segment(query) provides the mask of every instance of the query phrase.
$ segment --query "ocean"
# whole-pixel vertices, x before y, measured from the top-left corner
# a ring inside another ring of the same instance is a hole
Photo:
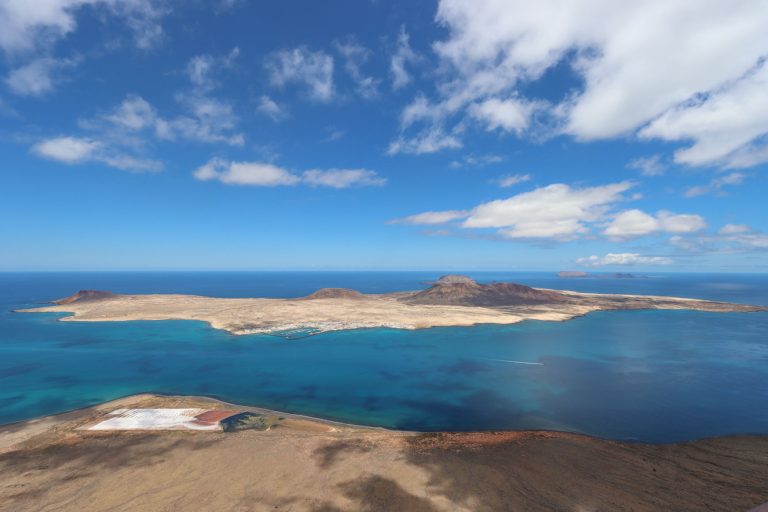
[[[293,340],[264,335],[234,336],[197,321],[144,321],[105,323],[57,322],[61,315],[12,313],[14,309],[30,307],[89,288],[124,293],[182,293],[226,297],[297,297],[324,287],[346,287],[372,293],[419,289],[440,276],[441,272],[78,272],[0,273],[0,425],[84,407],[139,392],[203,395],[233,402],[360,424],[421,431],[458,430],[549,429],[578,432],[611,439],[667,443],[729,434],[768,433],[768,313],[709,313],[690,311],[619,311],[595,313],[563,323],[530,321],[508,326],[487,325],[410,331],[377,329],[331,332]],[[768,274],[652,274],[644,278],[558,278],[554,273],[465,272],[480,282],[511,281],[541,287],[591,292],[668,295],[768,305]]]

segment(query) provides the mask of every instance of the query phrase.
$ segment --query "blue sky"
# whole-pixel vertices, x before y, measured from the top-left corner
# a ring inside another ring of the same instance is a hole
[[[495,0],[282,2],[137,0],[0,1],[0,215],[0,269],[488,269],[632,271],[768,271],[768,225],[765,202],[768,151],[768,7],[762,1],[710,2],[651,0],[627,7],[609,0],[524,2]]]

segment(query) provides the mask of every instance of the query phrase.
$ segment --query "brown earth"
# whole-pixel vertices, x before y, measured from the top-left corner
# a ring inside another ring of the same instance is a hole
[[[301,299],[306,300],[336,298],[350,299],[363,298],[363,294],[355,290],[343,288],[322,288]]]
[[[498,307],[522,305],[549,304],[554,304],[568,301],[568,297],[556,291],[536,289],[528,286],[514,283],[502,283],[480,284],[464,276],[456,276],[450,275],[441,277],[436,283],[425,290],[411,295],[403,299],[406,303],[425,305],[447,305],[489,307]]]
[[[54,304],[63,305],[79,302],[95,301],[115,297],[115,294],[107,291],[89,290],[81,290],[70,296],[53,301]]]
[[[406,512],[527,510],[532,511],[744,511],[768,501],[768,436],[735,436],[671,445],[652,445],[604,441],[580,435],[549,432],[522,432],[418,434],[362,428],[285,415],[269,431],[114,433],[77,430],[93,423],[110,410],[122,407],[201,407],[231,409],[233,405],[192,397],[161,397],[143,395],[64,415],[0,428],[0,511],[267,511],[389,511]]]

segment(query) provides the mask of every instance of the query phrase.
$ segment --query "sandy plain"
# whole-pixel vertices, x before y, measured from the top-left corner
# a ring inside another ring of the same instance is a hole
[[[527,320],[564,321],[596,311],[639,309],[683,309],[716,312],[747,312],[768,310],[764,307],[682,298],[650,296],[597,294],[535,289],[536,291],[555,292],[566,298],[562,302],[538,303],[491,307],[444,304],[421,304],[408,301],[419,292],[405,292],[379,295],[361,294],[351,297],[332,297],[285,299],[255,298],[221,298],[187,295],[161,294],[137,295],[115,295],[97,300],[80,300],[64,304],[21,310],[23,312],[43,312],[72,313],[61,321],[113,321],[178,319],[203,321],[218,329],[222,329],[234,334],[273,333],[300,330],[326,331],[363,328],[385,327],[403,329],[415,329],[444,326],[469,326],[481,324],[511,324]]]

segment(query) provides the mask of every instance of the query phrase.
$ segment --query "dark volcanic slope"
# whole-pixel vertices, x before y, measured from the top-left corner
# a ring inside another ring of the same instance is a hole
[[[566,302],[570,299],[563,294],[553,291],[539,290],[523,285],[512,283],[493,283],[484,285],[464,276],[448,275],[440,278],[433,286],[404,299],[408,303],[427,305],[455,305],[468,306],[495,307]]]
[[[70,296],[53,301],[56,304],[61,305],[70,304],[76,302],[84,302],[100,300],[115,297],[115,294],[107,291],[89,290],[81,290]]]

